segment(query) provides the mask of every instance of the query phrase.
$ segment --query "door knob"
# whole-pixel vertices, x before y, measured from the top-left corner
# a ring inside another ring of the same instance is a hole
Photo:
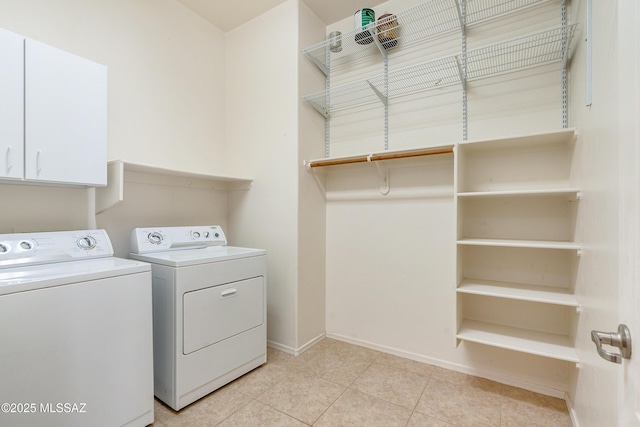
[[[627,326],[623,324],[619,324],[617,333],[609,332],[591,331],[591,337],[596,346],[599,355],[606,360],[615,363],[619,364],[622,362],[622,358],[630,359],[631,355],[631,339],[630,332]],[[602,348],[602,344],[611,345],[620,349],[620,354],[607,351]]]

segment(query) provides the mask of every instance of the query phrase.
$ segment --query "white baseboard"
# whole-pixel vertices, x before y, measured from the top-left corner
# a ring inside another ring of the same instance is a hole
[[[579,424],[575,409],[572,405],[568,397],[568,395],[565,399],[569,412],[570,417],[572,422],[572,426],[575,427],[579,427]]]
[[[282,344],[267,340],[267,346],[274,349],[278,350],[291,355],[296,355],[295,349],[291,347],[283,345]]]
[[[267,341],[267,346],[280,351],[296,356],[300,355],[323,339],[326,335],[324,332],[300,347],[295,348],[288,346],[272,341]]]

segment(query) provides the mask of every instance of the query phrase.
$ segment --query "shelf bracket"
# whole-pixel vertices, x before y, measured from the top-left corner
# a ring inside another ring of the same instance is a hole
[[[124,201],[124,163],[121,161],[116,161],[107,165],[107,186],[103,187],[97,187],[95,191],[95,213],[96,215],[119,204]]]
[[[388,106],[388,98],[374,86],[371,82],[367,80],[367,83],[378,97],[385,107]]]
[[[380,192],[382,195],[386,195],[390,192],[389,177],[389,171],[387,167],[383,165],[381,166],[382,162],[376,161],[372,161],[372,155],[367,156],[367,161],[373,164],[375,167],[379,177],[380,187]]]
[[[313,177],[317,185],[320,190],[322,195],[326,198],[326,190],[324,185],[318,176],[313,170],[310,166],[310,163],[305,160],[303,164],[305,168]]]
[[[306,103],[307,102],[327,120],[329,117],[328,109],[327,108],[322,106],[316,102],[310,99],[305,99]]]
[[[327,66],[326,66],[316,58],[312,55],[306,51],[305,55],[323,72],[325,76],[329,76],[329,70]]]
[[[387,58],[387,52],[386,50],[379,40],[377,28],[373,26],[370,31],[372,34],[373,40],[376,45],[383,56],[385,58]]]

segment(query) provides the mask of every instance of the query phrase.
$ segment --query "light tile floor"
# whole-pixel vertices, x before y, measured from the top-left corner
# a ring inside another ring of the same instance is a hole
[[[564,401],[491,381],[455,372],[330,339],[325,339],[297,357],[269,348],[267,363],[176,413],[156,399],[154,427],[195,426],[245,427],[262,426],[315,426],[418,427],[570,427],[572,424]]]

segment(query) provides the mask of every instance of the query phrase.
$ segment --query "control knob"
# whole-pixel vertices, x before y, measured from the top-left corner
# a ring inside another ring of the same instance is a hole
[[[87,236],[82,237],[77,240],[77,244],[81,249],[86,250],[90,250],[96,247],[97,243],[96,239],[92,236],[87,235]]]
[[[161,233],[157,232],[152,232],[148,234],[148,240],[151,244],[158,245],[162,243],[163,239],[163,237]]]
[[[33,247],[33,243],[29,241],[21,241],[19,245],[21,249],[26,250],[31,250]]]

